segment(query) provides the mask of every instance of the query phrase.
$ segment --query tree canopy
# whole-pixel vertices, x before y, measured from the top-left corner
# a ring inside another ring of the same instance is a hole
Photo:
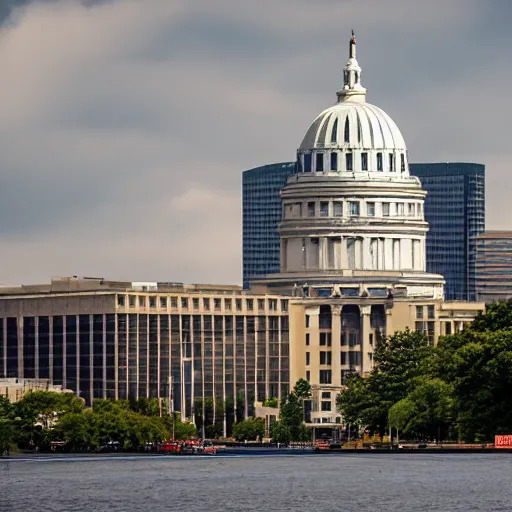
[[[407,331],[390,336],[377,345],[374,356],[375,367],[366,378],[354,374],[348,379],[346,389],[338,396],[338,407],[348,423],[361,423],[370,430],[382,434],[390,427],[396,427],[409,437],[431,439],[456,439],[468,441],[492,441],[495,434],[512,433],[512,324],[512,300],[489,305],[485,314],[479,314],[472,323],[461,332],[440,337],[437,347],[430,347],[422,334]]]

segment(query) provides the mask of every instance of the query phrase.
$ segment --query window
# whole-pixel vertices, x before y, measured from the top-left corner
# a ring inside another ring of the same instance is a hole
[[[210,308],[210,299],[208,298],[203,298],[203,308],[208,311]]]
[[[160,297],[160,308],[163,309],[167,309],[167,297]]]
[[[305,326],[306,328],[310,327],[310,315],[306,314],[305,317]]]
[[[367,203],[367,216],[375,216],[375,204],[374,202],[371,202]]]
[[[361,154],[361,168],[363,171],[367,171],[368,169],[368,153],[364,152],[362,153]]]
[[[321,332],[320,335],[320,346],[326,346],[330,347],[332,343],[331,333]]]
[[[394,163],[394,155],[395,154],[391,153],[389,155],[389,172],[394,172],[395,168]]]
[[[408,215],[410,216],[414,216],[415,214],[415,204],[413,203],[409,203],[408,206]]]
[[[265,300],[263,299],[258,299],[258,310],[260,311],[264,311],[265,309]]]
[[[317,153],[316,156],[316,172],[323,172],[324,170],[324,154],[322,153]]]
[[[358,216],[359,214],[359,202],[357,201],[350,201],[349,203],[349,207],[350,215],[353,216]]]
[[[427,317],[430,319],[434,319],[435,317],[435,309],[434,305],[428,305],[427,308]]]
[[[306,153],[305,155],[304,153],[304,172],[311,172],[312,162],[311,154],[310,153]]]
[[[338,154],[333,152],[333,153],[330,154],[330,167],[331,171],[337,171],[338,169]]]
[[[309,383],[310,379],[310,371],[306,371],[306,379]]]
[[[171,308],[177,308],[178,306],[178,304],[177,297],[171,297]]]
[[[129,306],[131,307],[135,307],[136,305],[136,296],[132,295],[130,295],[129,298]]]
[[[310,217],[314,217],[315,215],[315,202],[308,202],[307,205],[307,216]]]
[[[268,306],[270,311],[277,311],[277,299],[268,299]]]
[[[382,203],[382,215],[385,216],[390,216],[390,203]]]
[[[397,214],[399,216],[404,216],[404,203],[398,203],[397,206],[398,211]]]
[[[332,380],[332,371],[330,370],[320,370],[319,373],[319,383],[322,384],[331,384]]]
[[[341,365],[346,365],[347,363],[347,352],[341,352],[340,355],[340,361]]]
[[[405,171],[405,156],[403,153],[400,155],[401,159],[401,172],[404,173]]]
[[[199,308],[199,298],[194,298],[192,299],[193,301],[193,308],[194,310],[198,310]]]
[[[242,311],[242,299],[236,299],[235,302],[236,310],[238,311]]]
[[[322,392],[321,395],[322,399],[326,399],[330,400],[331,398],[331,394],[328,390],[327,392]]]
[[[345,143],[349,143],[350,141],[350,129],[348,116],[345,121],[344,134],[344,141]]]
[[[125,296],[121,295],[118,295],[117,298],[117,305],[120,307],[124,307],[125,305]]]
[[[322,217],[326,217],[328,216],[329,204],[330,203],[322,201],[321,203],[320,201],[320,216]]]
[[[150,296],[149,299],[149,307],[152,308],[156,308],[156,297],[154,296]]]
[[[225,299],[225,301],[224,302],[226,311],[231,311],[232,309],[232,300],[230,299]]]
[[[247,310],[252,311],[253,309],[253,299],[247,299],[246,302],[246,306]]]
[[[188,298],[184,297],[182,297],[181,300],[181,307],[184,309],[188,309]]]
[[[353,157],[351,152],[347,152],[345,156],[346,156],[346,170],[348,171],[352,171],[353,169]]]
[[[371,333],[369,335],[369,342],[370,346],[373,346],[374,339],[374,335],[375,334]]]
[[[330,351],[320,351],[320,364],[323,365],[331,365],[332,363],[332,352]]]
[[[322,401],[321,404],[321,410],[324,411],[331,411],[331,402],[329,401]]]
[[[332,128],[331,135],[331,143],[336,143],[337,141],[337,136],[338,122],[338,118],[336,118]]]
[[[145,307],[146,305],[146,298],[143,296],[139,296],[139,307]]]
[[[378,152],[380,153],[377,153],[377,171],[381,171],[383,170],[383,166],[382,153]]]
[[[221,299],[219,298],[214,298],[214,309],[216,310],[220,310],[221,308]]]
[[[337,201],[333,203],[333,215],[336,217],[342,217],[343,215],[343,203],[341,202],[337,202]]]
[[[305,338],[305,342],[306,346],[309,346],[310,344],[310,334],[308,333],[306,333]]]
[[[423,308],[423,306],[416,306],[416,318],[419,319],[423,319],[424,315]]]
[[[305,355],[305,362],[306,366],[309,366],[310,364],[310,352],[306,352]]]

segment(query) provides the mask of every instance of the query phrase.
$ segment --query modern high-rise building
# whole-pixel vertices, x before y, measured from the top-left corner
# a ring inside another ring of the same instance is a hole
[[[427,271],[443,275],[446,281],[445,296],[447,300],[476,300],[475,280],[476,270],[476,236],[485,231],[485,166],[479,163],[422,163],[410,164],[410,174],[420,178],[423,189],[427,191],[425,206],[425,219],[429,224],[426,252]]]
[[[476,271],[476,289],[477,299],[486,303],[512,298],[512,231],[488,231],[477,236]]]
[[[243,172],[243,273],[243,287],[248,289],[250,280],[265,274],[278,272],[280,263],[280,244],[277,226],[281,219],[281,207],[280,190],[285,186],[287,177],[295,172],[295,162],[285,162],[266,165]]]

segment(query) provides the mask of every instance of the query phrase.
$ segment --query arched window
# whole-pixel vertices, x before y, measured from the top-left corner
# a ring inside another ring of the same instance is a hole
[[[345,123],[344,132],[344,141],[345,143],[349,143],[350,141],[350,133],[349,120],[347,116]]]
[[[405,171],[405,156],[402,152],[401,157],[401,172],[404,173]]]
[[[336,143],[337,141],[337,134],[338,124],[338,120],[337,117],[333,125],[331,135],[331,143]]]

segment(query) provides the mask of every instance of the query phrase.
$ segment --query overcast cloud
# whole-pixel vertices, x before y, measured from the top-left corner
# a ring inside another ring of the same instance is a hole
[[[407,142],[411,161],[473,161],[487,165],[487,229],[512,229],[508,191],[512,189],[511,94],[512,3],[508,0],[432,0],[425,2],[406,0],[215,0],[4,0],[0,5],[0,254],[2,258],[0,284],[45,282],[55,275],[95,275],[113,279],[232,283],[241,282],[241,171],[267,163],[292,160],[304,133],[319,112],[334,102],[346,60],[350,29],[356,29],[359,59],[370,102],[379,105],[397,122]]]

